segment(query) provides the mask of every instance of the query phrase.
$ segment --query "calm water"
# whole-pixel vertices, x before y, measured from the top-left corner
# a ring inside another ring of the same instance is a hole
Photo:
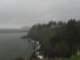
[[[0,33],[0,60],[11,60],[15,58],[15,57],[24,56],[29,56],[32,50],[30,49],[32,49],[31,46],[30,42],[29,42],[25,39],[21,39],[22,36],[26,35],[26,33]]]

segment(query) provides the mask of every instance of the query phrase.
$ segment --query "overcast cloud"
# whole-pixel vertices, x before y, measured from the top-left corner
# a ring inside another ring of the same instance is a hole
[[[0,0],[0,28],[17,28],[27,25],[25,26],[30,26],[36,23],[44,23],[50,21],[51,19],[59,21],[57,20],[63,20],[64,22],[64,19],[68,19],[72,17],[73,18],[75,18],[80,19],[80,1],[78,0]]]

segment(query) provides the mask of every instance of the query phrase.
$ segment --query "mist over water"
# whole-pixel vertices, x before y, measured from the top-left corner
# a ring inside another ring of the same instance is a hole
[[[0,60],[9,60],[13,59],[17,57],[24,56],[29,56],[31,49],[30,41],[29,43],[26,39],[22,39],[20,38],[26,34],[25,32],[20,32],[22,33],[0,33]]]

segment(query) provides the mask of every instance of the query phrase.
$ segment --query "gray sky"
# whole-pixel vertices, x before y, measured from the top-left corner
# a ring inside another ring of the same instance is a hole
[[[63,20],[64,22],[64,19],[68,19],[72,17],[73,18],[75,18],[80,19],[80,1],[78,0],[0,0],[0,28],[17,28],[27,25],[25,26],[30,26],[36,23],[45,23],[53,19],[54,20],[58,21],[59,20]]]

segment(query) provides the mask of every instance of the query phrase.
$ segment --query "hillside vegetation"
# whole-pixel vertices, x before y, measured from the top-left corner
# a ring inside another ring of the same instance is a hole
[[[60,58],[58,57],[65,58],[69,58],[74,55],[78,55],[80,48],[80,21],[78,21],[74,19],[70,19],[68,22],[64,22],[60,21],[59,22],[51,21],[47,24],[37,24],[33,25],[29,32],[28,31],[28,35],[26,37],[31,39],[35,41],[39,41],[41,46],[41,48],[39,50],[40,54],[44,55],[44,57],[52,58],[56,57]]]

